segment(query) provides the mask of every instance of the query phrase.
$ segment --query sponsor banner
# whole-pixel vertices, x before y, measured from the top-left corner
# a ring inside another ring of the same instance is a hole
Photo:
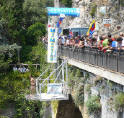
[[[47,87],[47,94],[62,94],[62,90],[63,86],[62,88],[62,83],[51,83],[53,84],[48,84]]]
[[[112,19],[103,19],[103,25],[106,27],[110,27],[112,23]]]
[[[51,27],[48,27],[48,49],[47,62],[50,63],[57,63],[57,53],[58,43],[57,45],[58,41],[58,31],[56,27],[56,29]]]
[[[112,19],[103,19],[103,24],[112,24]]]
[[[62,14],[66,16],[68,16],[79,17],[80,15],[80,9],[78,8],[59,8],[49,7],[47,8],[48,12],[48,16],[58,16]]]

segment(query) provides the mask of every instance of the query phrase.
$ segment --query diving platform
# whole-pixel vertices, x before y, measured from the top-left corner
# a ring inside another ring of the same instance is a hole
[[[56,101],[65,100],[69,100],[69,96],[68,95],[58,94],[53,94],[41,93],[40,95],[34,94],[36,95],[26,95],[26,99],[28,100],[32,100],[36,101],[34,100],[39,101],[53,101],[58,100]]]
[[[67,65],[67,61],[63,61],[61,65],[60,65],[55,69],[51,69],[49,68],[46,70],[35,80],[32,78],[31,83],[31,90],[29,95],[25,95],[25,98],[28,100],[44,101],[65,100],[69,100],[70,88],[69,90],[68,83],[68,76]],[[50,71],[52,72],[48,75],[48,77],[47,78],[43,78],[43,75],[47,73],[48,72]]]

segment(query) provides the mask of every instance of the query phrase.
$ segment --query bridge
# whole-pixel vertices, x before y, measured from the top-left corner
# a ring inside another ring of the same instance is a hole
[[[68,61],[68,64],[75,66],[81,69],[85,70],[94,74],[102,77],[119,84],[122,85],[124,85],[124,52],[107,52],[105,53],[96,49],[86,47],[84,48],[69,47],[63,46],[59,46],[58,50],[58,54],[61,59],[65,59],[65,57]]]

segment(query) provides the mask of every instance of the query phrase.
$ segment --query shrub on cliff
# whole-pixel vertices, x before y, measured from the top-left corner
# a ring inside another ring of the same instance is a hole
[[[91,96],[86,103],[86,105],[88,109],[88,113],[91,114],[99,114],[101,112],[101,108],[100,99],[98,96]]]

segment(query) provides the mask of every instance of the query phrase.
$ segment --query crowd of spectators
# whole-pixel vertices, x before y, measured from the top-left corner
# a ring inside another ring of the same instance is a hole
[[[95,48],[99,50],[104,52],[115,51],[123,51],[124,49],[124,33],[120,32],[120,34],[118,35],[113,36],[109,33],[106,35],[97,36],[99,35],[95,32],[92,37],[86,36],[88,35],[84,36],[80,36],[72,37],[63,35],[62,34],[59,38],[58,44],[60,45],[72,47],[82,48],[86,47]],[[47,37],[45,37],[41,39],[45,42],[49,42],[47,40]]]
[[[14,66],[13,69],[14,72],[17,71],[22,73],[29,72],[29,69],[23,66],[22,67],[20,66],[21,67]]]

